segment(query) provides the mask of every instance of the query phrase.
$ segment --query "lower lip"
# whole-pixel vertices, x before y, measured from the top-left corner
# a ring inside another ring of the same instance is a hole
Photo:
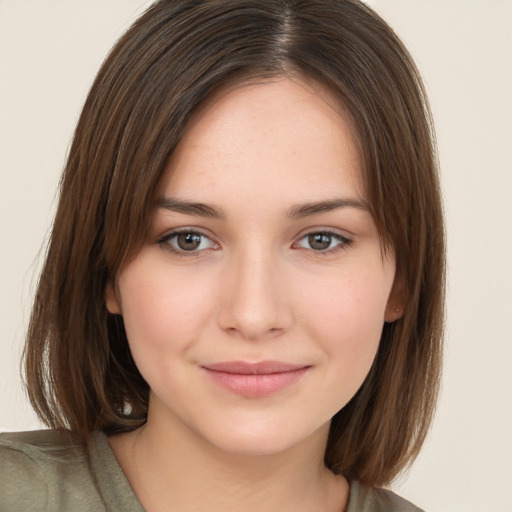
[[[266,374],[241,374],[216,371],[204,368],[209,377],[222,387],[238,395],[253,398],[257,398],[271,395],[285,389],[294,384],[302,378],[310,367],[305,367],[296,370]]]

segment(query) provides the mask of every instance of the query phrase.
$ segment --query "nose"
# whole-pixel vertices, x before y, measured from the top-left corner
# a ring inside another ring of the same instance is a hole
[[[292,312],[290,306],[288,292],[283,274],[276,262],[272,257],[259,251],[248,251],[243,254],[236,255],[225,270],[220,303],[219,321],[221,328],[233,335],[252,341],[275,336],[289,328],[292,321]]]

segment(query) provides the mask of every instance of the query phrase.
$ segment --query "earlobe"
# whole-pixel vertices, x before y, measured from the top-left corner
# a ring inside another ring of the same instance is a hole
[[[394,322],[399,319],[403,316],[403,308],[400,306],[392,303],[388,303],[388,305],[386,309],[385,318],[385,322],[390,323]]]
[[[404,313],[404,308],[403,291],[401,281],[397,279],[394,284],[387,303],[385,314],[385,322],[391,323],[394,322],[402,317]]]
[[[111,314],[122,314],[119,300],[118,300],[113,284],[109,282],[106,286],[105,291],[105,297],[107,309]]]

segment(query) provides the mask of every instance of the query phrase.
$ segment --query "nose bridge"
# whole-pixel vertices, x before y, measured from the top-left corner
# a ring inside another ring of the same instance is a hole
[[[283,277],[280,273],[280,267],[270,249],[253,245],[242,248],[234,254],[226,269],[226,283],[220,316],[221,324],[224,329],[237,333],[247,339],[257,339],[270,333],[282,330],[288,326],[290,318],[290,314],[282,284]]]

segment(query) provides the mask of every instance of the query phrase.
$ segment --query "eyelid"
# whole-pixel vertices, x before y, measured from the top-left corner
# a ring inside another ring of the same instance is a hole
[[[296,237],[296,241],[292,247],[299,249],[303,249],[314,254],[316,257],[335,253],[341,250],[344,250],[351,246],[353,242],[352,238],[331,228],[318,228],[314,229],[309,229],[305,232],[303,232]],[[316,250],[312,248],[307,248],[298,246],[299,243],[307,237],[318,234],[333,237],[340,242],[336,246],[329,249],[321,250]]]
[[[161,247],[170,252],[178,255],[181,257],[199,257],[201,253],[207,250],[220,248],[220,244],[210,235],[206,233],[202,229],[191,227],[181,227],[179,228],[172,229],[157,238],[157,242]],[[168,242],[173,239],[181,234],[191,234],[199,236],[210,241],[214,245],[211,247],[195,250],[188,251],[174,247]]]
[[[157,238],[156,242],[164,249],[181,257],[192,257],[199,258],[205,251],[218,249],[222,246],[216,241],[214,237],[201,228],[191,227],[185,226],[169,230]],[[323,255],[329,255],[348,248],[353,242],[352,237],[348,236],[333,228],[310,228],[296,236],[292,246],[293,249],[300,249],[312,253],[317,257]],[[199,236],[210,241],[213,246],[200,249],[187,250],[178,248],[170,244],[170,241],[181,234],[191,234]],[[299,246],[299,242],[312,235],[326,235],[335,239],[340,242],[333,247],[321,250]]]
[[[296,241],[310,235],[315,234],[329,234],[335,237],[341,238],[347,241],[352,241],[355,235],[351,232],[345,229],[320,225],[306,228],[299,231],[295,237]]]

